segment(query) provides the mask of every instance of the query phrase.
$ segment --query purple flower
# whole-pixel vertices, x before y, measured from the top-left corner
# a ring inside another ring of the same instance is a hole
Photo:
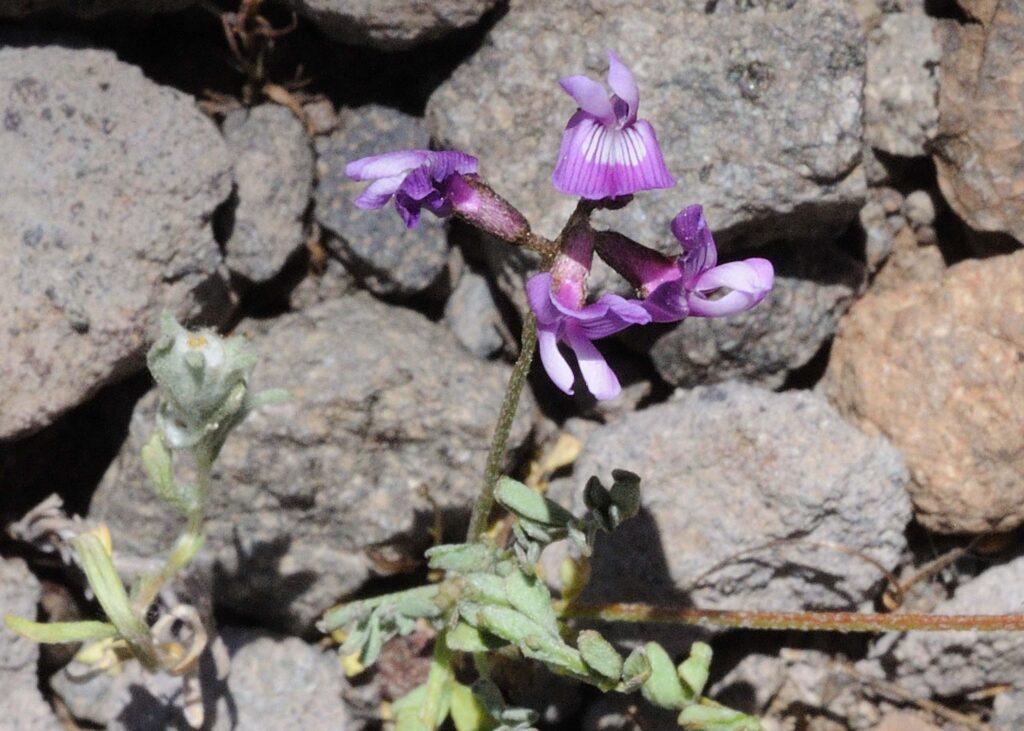
[[[665,256],[615,232],[603,232],[597,235],[596,244],[599,254],[644,296],[643,305],[650,315],[653,322],[675,322],[688,316],[715,317],[734,314],[751,309],[764,299],[773,286],[774,272],[772,264],[763,257],[717,265],[717,249],[700,205],[692,205],[680,212],[672,222],[672,231],[682,246],[683,254],[674,258]]]
[[[560,80],[561,87],[577,102],[579,109],[569,120],[562,141],[557,164],[552,176],[553,185],[559,191],[589,199],[598,199],[628,195],[640,190],[675,186],[675,180],[667,169],[652,126],[646,121],[637,119],[639,96],[634,77],[613,52],[609,51],[608,84],[613,92],[610,96],[602,84],[584,76],[573,76]]]
[[[406,150],[363,158],[349,163],[346,167],[346,175],[355,180],[372,182],[354,202],[359,207],[365,209],[380,209],[393,195],[398,213],[409,228],[415,227],[419,220],[421,208],[425,208],[441,218],[452,213],[452,185],[461,179],[461,175],[476,175],[479,161],[473,156],[457,151]]]
[[[659,282],[653,282],[644,303],[654,322],[673,322],[689,316],[712,317],[731,315],[752,309],[764,299],[773,286],[774,272],[771,262],[763,258],[754,258],[717,265],[717,249],[700,205],[694,205],[686,208],[677,215],[671,225],[673,233],[681,244],[684,253],[677,259],[675,270]]]
[[[540,356],[547,374],[559,389],[569,395],[573,394],[574,373],[557,345],[559,341],[565,342],[575,354],[584,380],[590,392],[600,401],[615,398],[621,390],[618,379],[601,354],[591,341],[612,335],[634,324],[644,324],[650,321],[650,316],[641,304],[612,294],[605,294],[594,304],[584,305],[584,288],[572,281],[557,282],[550,271],[532,276],[527,283],[527,295],[530,306],[537,318],[537,331]]]

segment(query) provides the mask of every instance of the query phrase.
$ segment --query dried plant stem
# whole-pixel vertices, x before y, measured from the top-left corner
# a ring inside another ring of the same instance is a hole
[[[558,606],[562,618],[593,619],[624,622],[646,622],[703,626],[771,630],[827,631],[873,633],[891,631],[1024,631],[1024,614],[964,615],[937,615],[917,613],[899,613],[889,614],[846,612],[787,612],[684,609],[654,606],[639,603],[571,604]]]
[[[498,417],[486,463],[483,488],[473,506],[466,542],[478,542],[486,531],[488,517],[494,504],[494,491],[503,467],[508,439],[518,406],[522,390],[531,365],[536,346],[536,317],[530,309],[523,324],[521,349],[509,380]]]

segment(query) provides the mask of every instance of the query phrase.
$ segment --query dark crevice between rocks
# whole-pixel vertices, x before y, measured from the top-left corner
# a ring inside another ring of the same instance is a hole
[[[938,247],[947,265],[952,265],[968,259],[1003,255],[1020,249],[1022,244],[1006,233],[978,231],[972,228],[953,210],[943,195],[939,186],[935,164],[930,157],[899,157],[875,150],[876,156],[887,172],[886,186],[893,188],[905,195],[917,190],[926,190],[934,203],[936,215],[933,226],[936,233]]]
[[[764,248],[752,245],[756,242],[779,242],[832,240],[843,234],[857,217],[859,205],[850,201],[817,201],[798,204],[791,212],[785,214],[769,213],[761,211],[748,211],[741,222],[714,232],[723,262],[733,256],[736,252]]]
[[[802,390],[809,390],[814,388],[824,376],[828,365],[833,342],[833,338],[829,338],[822,345],[812,358],[802,365],[789,371],[779,391]]]
[[[908,526],[906,532],[910,564],[918,570],[957,549],[969,549],[952,564],[923,578],[921,582],[940,585],[945,598],[950,598],[957,587],[978,576],[991,567],[1005,564],[1024,555],[1024,525],[1011,531],[980,537],[968,534],[940,534],[929,530],[914,519]]]
[[[323,94],[338,108],[378,103],[397,108],[418,117],[423,115],[429,95],[481,47],[490,29],[508,10],[508,2],[500,3],[473,26],[451,32],[442,38],[403,51],[386,51],[334,42],[322,34],[309,19],[298,17],[295,30],[276,39],[266,56],[263,79],[249,80],[230,51],[218,11],[238,12],[238,0],[220,0],[175,12],[144,15],[115,12],[91,19],[78,19],[50,11],[7,22],[0,34],[0,44],[25,46],[52,43],[72,47],[94,47],[113,50],[121,60],[140,67],[149,79],[185,92],[199,100],[216,101],[215,107],[251,106],[265,100],[259,87],[266,81],[290,90],[298,101]],[[275,28],[286,28],[292,20],[292,11],[281,3],[269,1],[262,4],[259,12]]]
[[[413,116],[423,117],[429,96],[459,67],[479,50],[492,27],[508,12],[508,1],[499,3],[473,26],[452,32],[441,39],[424,43],[408,50],[388,51],[343,44],[333,44],[333,52],[330,64],[322,69],[325,90],[336,106],[358,107],[373,103],[393,107]],[[351,73],[352,68],[359,69],[359,73]]]
[[[954,20],[962,24],[971,24],[979,22],[962,8],[956,0],[924,0],[923,6],[926,14],[934,18]]]
[[[233,183],[229,196],[216,207],[211,218],[212,233],[220,249],[222,256],[226,254],[228,243],[234,231],[239,200],[237,183]]]
[[[136,403],[152,386],[148,372],[142,371],[116,383],[105,386],[92,398],[71,410],[49,426],[27,438],[14,442],[0,444],[0,473],[5,476],[4,488],[0,493],[0,525],[17,519],[52,493],[57,493],[64,501],[65,510],[71,514],[86,515],[92,495],[106,470],[117,456],[127,436],[130,419]]]

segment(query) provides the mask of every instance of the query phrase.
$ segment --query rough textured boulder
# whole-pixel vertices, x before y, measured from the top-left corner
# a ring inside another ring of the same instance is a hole
[[[467,270],[461,276],[445,306],[445,321],[461,345],[476,356],[483,358],[493,357],[500,353],[505,343],[503,332],[505,331],[500,312],[495,302],[487,278],[472,271]]]
[[[913,478],[909,487],[918,519],[929,529],[945,532],[982,532],[1011,529],[1024,521],[1024,483],[1020,480],[1024,464],[1024,368],[1024,252],[983,260],[969,261],[950,267],[941,279],[907,284],[903,287],[868,293],[841,322],[826,376],[827,391],[840,411],[866,429],[889,437],[905,456]]]
[[[955,211],[977,230],[1008,232],[1019,241],[1024,241],[1024,177],[1020,173],[1024,160],[1021,132],[1024,127],[1024,69],[1018,61],[1024,51],[1024,1],[962,0],[959,5],[979,22],[964,24],[944,20],[941,25],[942,58],[940,67],[939,130],[934,157],[943,194]]]
[[[683,392],[677,399],[628,415],[595,431],[588,439],[572,476],[552,484],[553,495],[574,499],[577,511],[582,509],[581,487],[591,474],[607,480],[613,467],[631,470],[642,476],[642,511],[596,547],[592,582],[586,591],[601,600],[643,600],[708,608],[793,610],[812,607],[853,608],[870,601],[883,578],[873,566],[821,544],[831,542],[863,551],[886,567],[894,567],[905,546],[904,529],[911,516],[904,488],[907,476],[900,454],[883,439],[866,437],[844,421],[822,397],[810,392],[776,393],[734,382]]]
[[[54,47],[0,48],[0,97],[5,100],[0,131],[0,293],[0,439],[22,435],[42,427],[107,383],[138,369],[150,329],[161,311],[170,309],[183,318],[219,319],[226,313],[225,289],[219,272],[220,256],[209,221],[216,207],[230,195],[231,160],[217,130],[186,95],[150,82],[137,68],[118,61],[112,52]]]
[[[489,10],[497,4],[498,0],[431,0],[427,3],[420,0],[287,0],[301,14],[311,20],[327,35],[342,42],[367,45],[390,50],[405,48],[421,42],[437,38],[451,31],[473,25]]]
[[[679,181],[675,189],[643,193],[629,208],[607,216],[620,230],[647,244],[672,241],[666,224],[685,205],[700,201],[722,242],[763,243],[797,231],[804,237],[841,229],[853,218],[864,196],[864,181],[859,169],[865,48],[857,19],[845,3],[817,0],[797,3],[790,11],[731,14],[687,12],[673,2],[589,0],[575,4],[530,0],[516,3],[489,33],[482,48],[431,96],[426,114],[431,131],[443,144],[480,156],[482,175],[524,212],[542,234],[555,236],[575,202],[555,192],[549,183],[564,126],[576,107],[557,85],[557,78],[580,73],[603,79],[607,65],[606,48],[616,49],[636,76],[641,92],[640,115],[654,125],[669,168]]]
[[[863,286],[865,278],[864,266],[836,247],[829,245],[812,252],[799,247],[775,247],[757,253],[770,259],[776,267],[775,285],[767,299],[750,312],[725,318],[688,318],[659,338],[649,350],[660,376],[671,384],[684,387],[736,379],[748,380],[773,388],[781,386],[789,372],[806,364],[834,334],[839,321]]]
[[[938,121],[938,87],[937,68],[941,53],[938,41],[934,37],[934,20],[922,12],[914,13],[896,13],[883,16],[878,26],[869,33],[865,95],[865,140],[872,147],[893,155],[916,156],[925,154],[925,146],[936,136]]]
[[[209,731],[255,731],[291,728],[319,731],[349,727],[349,711],[341,696],[345,684],[335,656],[295,638],[282,638],[252,630],[227,628],[220,634],[231,656],[230,673],[225,684],[216,680],[211,662],[205,657],[200,668],[206,719],[203,728]],[[104,726],[109,731],[137,731],[163,729],[188,729],[181,702],[181,680],[166,674],[149,674],[136,662],[125,664],[122,674],[113,676],[102,673],[82,674],[89,669],[75,664],[55,675],[50,684],[75,718]],[[74,680],[68,672],[81,674]]]
[[[222,131],[233,156],[237,199],[229,238],[226,244],[226,263],[231,270],[253,281],[268,280],[279,272],[289,255],[303,243],[304,214],[309,205],[313,182],[314,164],[311,146],[302,124],[292,111],[282,106],[267,103],[252,109],[232,112],[225,118]]]
[[[455,535],[463,531],[471,502],[478,491],[490,435],[508,375],[508,367],[482,362],[463,350],[446,329],[409,310],[387,307],[365,294],[346,297],[278,318],[252,343],[261,360],[255,375],[260,386],[289,388],[290,400],[252,415],[229,439],[218,462],[208,512],[206,545],[216,562],[217,601],[263,621],[303,628],[334,602],[359,587],[373,571],[388,573],[408,566],[428,543],[436,508]],[[91,516],[109,523],[118,546],[143,558],[167,550],[180,526],[178,516],[152,496],[136,456],[151,430],[155,393],[139,403],[123,453],[108,472],[93,501]],[[525,401],[511,443],[520,444],[529,432],[530,405]]]
[[[0,696],[0,718],[8,731],[56,731],[63,728],[38,690],[37,668],[39,653],[39,645],[17,636],[0,623],[0,687],[4,688]],[[22,560],[0,558],[0,616],[8,612],[29,619],[35,619],[41,586]]]
[[[425,211],[416,229],[408,230],[390,203],[380,210],[360,210],[352,202],[369,183],[352,181],[345,174],[346,163],[364,157],[398,150],[429,147],[430,138],[421,121],[394,109],[372,105],[343,113],[340,129],[328,137],[318,138],[316,145],[319,180],[316,191],[316,220],[332,235],[327,243],[364,286],[377,294],[387,296],[406,296],[419,293],[431,286],[441,275],[448,261],[448,247],[444,221]]]

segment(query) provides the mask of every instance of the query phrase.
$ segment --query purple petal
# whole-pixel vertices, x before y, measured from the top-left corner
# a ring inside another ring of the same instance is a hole
[[[432,153],[425,150],[407,150],[366,157],[346,164],[346,175],[355,180],[374,180],[403,174],[426,163]]]
[[[678,279],[661,284],[655,288],[643,302],[645,308],[650,315],[652,322],[663,323],[676,322],[688,316],[690,312],[687,302],[687,291],[682,280]]]
[[[372,183],[353,201],[356,206],[363,209],[378,209],[384,206],[400,187],[404,179],[405,175],[397,175],[376,180]]]
[[[760,257],[743,261],[727,263],[716,267],[703,274],[697,283],[696,291],[687,299],[692,314],[707,317],[714,317],[734,314],[748,310],[760,303],[767,295],[773,285],[774,273],[770,262]],[[730,289],[724,296],[712,300],[704,298],[703,294],[714,292],[720,289]]]
[[[554,384],[565,393],[571,396],[574,392],[573,388],[574,376],[570,366],[559,350],[557,342],[557,336],[554,329],[538,326],[537,336],[541,360],[547,374]]]
[[[612,90],[627,106],[627,113],[624,121],[627,125],[633,123],[636,119],[639,101],[639,95],[638,88],[632,73],[621,61],[615,53],[609,50],[608,55],[609,59],[608,82]]]
[[[420,213],[421,207],[420,203],[401,195],[395,195],[395,208],[405,224],[409,229],[416,228],[420,219]]]
[[[602,84],[582,75],[577,75],[564,78],[559,81],[562,87],[576,102],[581,111],[607,125],[615,123],[616,117],[606,89]]]
[[[717,265],[717,249],[700,205],[692,205],[682,210],[673,220],[671,226],[674,235],[680,243],[684,253],[678,262],[684,283],[692,288],[700,276]]]
[[[581,330],[574,328],[568,328],[566,334],[567,341],[577,357],[581,373],[589,391],[597,400],[607,400],[615,398],[621,391],[618,379],[601,354]]]
[[[409,172],[402,183],[399,190],[405,195],[414,200],[419,201],[423,200],[436,191],[434,182],[427,170],[423,167],[419,167]]]
[[[452,175],[457,174],[466,175],[478,173],[479,163],[478,159],[471,155],[457,150],[439,151],[430,153],[429,163],[430,175],[434,181],[439,182]]]
[[[578,318],[581,328],[588,338],[592,340],[607,337],[628,328],[633,325],[642,325],[651,322],[651,316],[641,302],[633,300],[627,300],[614,294],[605,294],[597,302],[583,309],[594,312],[603,311],[600,317],[585,317]]]
[[[591,199],[597,199],[627,195],[643,189],[671,187],[676,182],[667,169],[653,130],[649,124],[642,120],[621,129],[607,127],[578,112],[570,121],[564,134],[558,162],[552,177],[553,185],[561,192]]]
[[[532,276],[526,283],[527,301],[536,316],[539,323],[543,325],[549,325],[561,319],[562,315],[554,302],[551,293],[551,273],[543,272]]]

